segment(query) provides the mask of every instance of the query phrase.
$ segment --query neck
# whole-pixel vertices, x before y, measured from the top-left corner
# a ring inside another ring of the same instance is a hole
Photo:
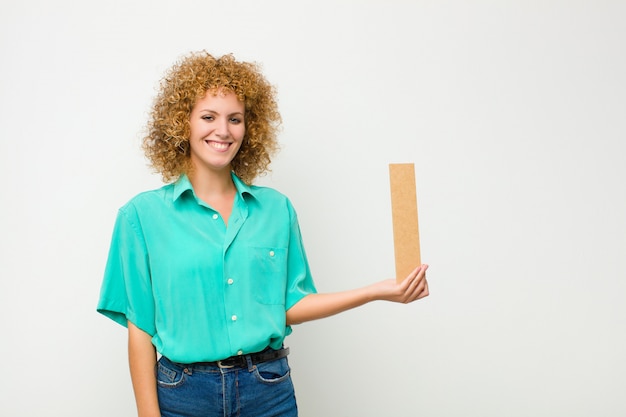
[[[229,169],[224,171],[206,173],[192,172],[187,175],[197,196],[206,201],[211,200],[217,197],[222,197],[226,195],[233,195],[236,189]]]

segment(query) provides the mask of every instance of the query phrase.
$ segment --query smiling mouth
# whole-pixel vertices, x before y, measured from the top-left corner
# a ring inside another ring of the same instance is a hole
[[[227,142],[220,142],[208,140],[204,142],[206,143],[211,147],[216,150],[220,151],[224,151],[228,149],[232,144],[233,143]]]

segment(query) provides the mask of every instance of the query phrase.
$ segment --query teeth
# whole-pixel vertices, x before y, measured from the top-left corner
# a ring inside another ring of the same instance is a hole
[[[210,141],[209,144],[216,149],[221,150],[223,150],[227,149],[230,145],[229,143],[221,142],[216,142]]]

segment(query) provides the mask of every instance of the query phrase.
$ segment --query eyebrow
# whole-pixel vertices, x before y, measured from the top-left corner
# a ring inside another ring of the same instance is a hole
[[[211,113],[220,114],[219,112],[211,109],[201,109],[198,111],[203,112],[207,112]],[[229,116],[236,115],[244,115],[244,113],[242,112],[237,111],[237,112],[230,113],[228,114]]]

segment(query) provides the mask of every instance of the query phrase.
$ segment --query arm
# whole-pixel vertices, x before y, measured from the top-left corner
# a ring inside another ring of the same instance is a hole
[[[129,363],[131,376],[137,407],[139,417],[160,417],[160,412],[157,398],[155,369],[156,361],[156,352],[152,344],[150,335],[138,328],[129,321],[128,326],[129,337],[128,341]]]
[[[428,265],[422,265],[410,273],[407,278],[400,283],[396,283],[393,279],[379,282],[365,287],[336,293],[318,294],[309,294],[297,303],[287,311],[287,324],[291,325],[328,317],[360,306],[373,301],[381,300],[404,303],[409,303],[425,297],[429,294],[427,281],[425,275]]]

